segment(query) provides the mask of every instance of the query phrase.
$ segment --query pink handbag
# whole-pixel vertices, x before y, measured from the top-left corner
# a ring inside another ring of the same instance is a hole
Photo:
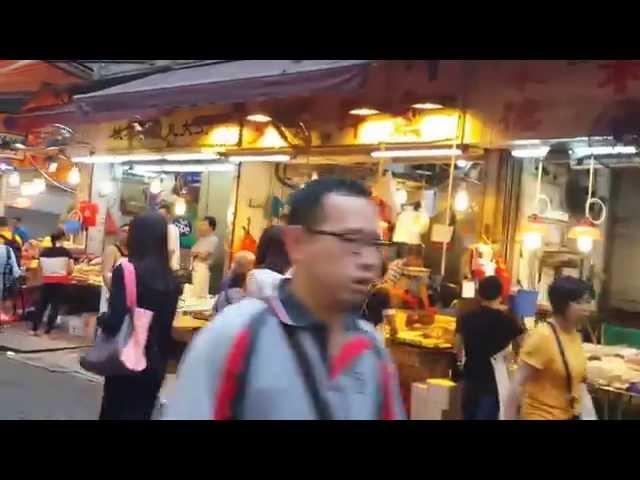
[[[137,293],[135,267],[128,260],[124,259],[119,263],[123,269],[125,288],[126,302],[130,312],[125,317],[118,333],[114,336],[106,335],[103,331],[98,332],[94,346],[80,359],[80,364],[84,369],[96,374],[103,376],[124,375],[133,374],[143,371],[147,366],[145,350],[149,329],[154,312],[137,307]]]

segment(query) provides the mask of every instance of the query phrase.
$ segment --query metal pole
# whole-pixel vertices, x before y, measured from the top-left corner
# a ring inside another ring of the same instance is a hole
[[[450,165],[450,169],[448,189],[448,194],[446,208],[446,226],[449,227],[451,219],[451,205],[453,189],[453,184],[456,161],[456,155],[452,152]],[[443,242],[442,248],[441,271],[441,281],[443,281],[446,269],[446,262],[447,242]],[[460,125],[460,114],[457,115],[457,123],[456,134],[452,143],[452,150],[455,151],[457,144]]]

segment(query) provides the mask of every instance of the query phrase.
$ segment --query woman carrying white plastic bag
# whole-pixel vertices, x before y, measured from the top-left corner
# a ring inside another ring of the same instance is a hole
[[[553,282],[549,289],[549,298],[553,312],[553,319],[539,325],[527,335],[520,353],[521,363],[511,384],[505,405],[504,419],[545,420],[565,420],[592,419],[596,417],[591,399],[586,390],[585,384],[586,374],[586,358],[582,345],[582,339],[576,328],[583,313],[582,308],[587,287],[582,281],[572,277],[560,277]]]

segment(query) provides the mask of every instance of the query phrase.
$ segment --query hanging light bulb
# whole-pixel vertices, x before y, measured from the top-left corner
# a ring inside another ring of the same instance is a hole
[[[577,249],[584,253],[588,253],[592,250],[593,246],[593,238],[586,236],[582,236],[577,239]]]
[[[150,185],[149,190],[152,194],[157,194],[161,192],[162,190],[162,183],[160,178],[156,178],[151,181]]]
[[[546,226],[538,221],[532,221],[530,220],[527,225],[524,229],[522,233],[522,240],[524,249],[529,250],[536,250],[542,247],[543,243],[543,237],[546,231]]]
[[[575,239],[578,250],[584,253],[589,253],[593,249],[594,241],[597,240],[601,240],[601,234],[598,228],[588,220],[583,220],[581,223],[571,228],[568,233],[567,237],[570,239]]]
[[[542,234],[539,232],[528,232],[523,234],[523,245],[525,249],[530,250],[534,250],[539,249],[542,245]]]
[[[470,200],[469,195],[464,185],[463,184],[457,192],[454,198],[454,210],[458,212],[463,212],[468,210],[470,206]]]
[[[68,183],[72,185],[76,185],[80,183],[81,179],[80,171],[79,170],[77,166],[73,166],[73,168],[69,171],[67,179]]]
[[[185,198],[179,197],[176,201],[174,207],[174,212],[176,216],[181,216],[185,214],[186,212],[186,203],[184,199]]]
[[[10,187],[19,187],[21,182],[20,175],[17,171],[12,173],[11,173],[8,178],[8,183]]]
[[[49,173],[55,173],[57,170],[58,166],[58,162],[54,161],[53,161],[49,163],[48,170]]]
[[[45,191],[46,189],[46,182],[44,178],[40,177],[33,180],[32,183],[35,193],[41,193]]]

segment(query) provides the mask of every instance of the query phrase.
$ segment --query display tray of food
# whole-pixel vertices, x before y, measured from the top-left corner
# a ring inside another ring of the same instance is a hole
[[[199,313],[208,312],[209,317],[213,310],[214,302],[215,298],[210,295],[207,297],[185,297],[183,296],[179,298],[177,309],[182,312],[189,313]]]
[[[440,314],[428,315],[424,312],[397,309],[385,311],[385,336],[393,341],[423,348],[443,350],[452,349],[455,335],[456,321],[455,317]]]
[[[636,349],[625,346],[616,346],[600,345],[585,343],[583,348],[587,357],[587,380],[591,385],[623,391],[636,388],[633,385],[640,383],[640,352]]]
[[[72,280],[75,282],[87,284],[95,286],[102,286],[103,284],[102,273],[100,265],[92,265],[88,263],[80,263],[75,266],[72,275]]]

